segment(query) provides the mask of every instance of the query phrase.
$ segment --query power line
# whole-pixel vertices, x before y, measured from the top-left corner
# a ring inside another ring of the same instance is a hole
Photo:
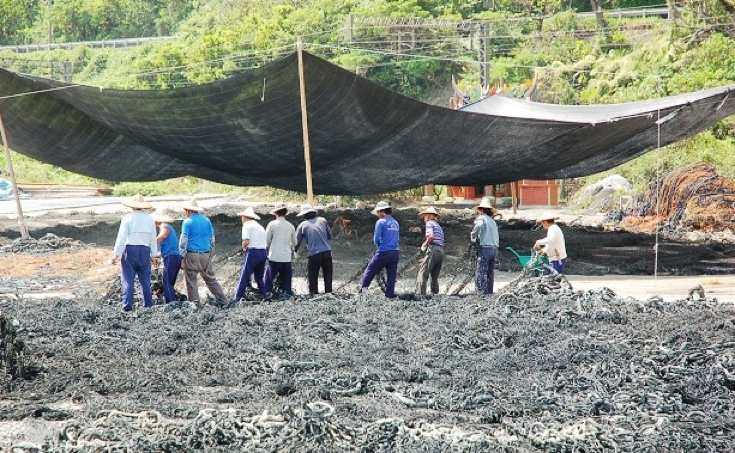
[[[76,85],[70,85],[61,87],[57,87],[29,92],[21,93],[10,95],[0,97],[0,100],[15,98],[31,95],[50,92],[63,90],[82,86],[84,85],[74,84]]]

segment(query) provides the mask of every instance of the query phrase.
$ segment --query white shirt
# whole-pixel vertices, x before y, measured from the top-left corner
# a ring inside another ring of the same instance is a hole
[[[157,253],[157,242],[156,240],[157,234],[155,222],[149,214],[140,210],[134,210],[123,216],[118,233],[114,248],[115,256],[121,257],[127,245],[141,245],[148,246],[151,251],[151,257]]]
[[[296,244],[296,238],[295,227],[283,217],[279,217],[275,220],[270,222],[266,229],[266,242],[268,249],[268,260],[276,262],[291,262],[292,258],[292,251]]]
[[[565,246],[565,241],[564,236],[559,226],[555,223],[550,225],[547,231],[547,237],[539,240],[538,243],[546,246],[546,252],[550,261],[559,261],[567,258],[567,254]]]
[[[242,241],[249,241],[248,248],[261,249],[266,249],[266,236],[265,229],[258,223],[256,221],[251,219],[243,223],[242,230]]]

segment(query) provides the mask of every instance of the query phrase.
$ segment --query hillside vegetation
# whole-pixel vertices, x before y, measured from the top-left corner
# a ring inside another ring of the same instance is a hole
[[[357,72],[386,87],[425,101],[445,105],[452,93],[451,75],[458,77],[460,87],[476,99],[480,95],[479,28],[449,26],[395,27],[361,21],[365,17],[406,17],[484,20],[488,31],[488,82],[512,94],[522,92],[537,79],[536,101],[566,104],[616,103],[659,97],[735,83],[735,2],[731,0],[684,1],[669,4],[671,21],[655,17],[618,19],[614,14],[581,15],[577,12],[615,8],[649,7],[659,2],[613,1],[403,0],[100,0],[0,0],[0,45],[79,41],[150,36],[176,36],[172,39],[126,49],[92,49],[88,47],[21,54],[0,49],[0,65],[12,70],[58,78],[65,73],[73,82],[127,89],[168,89],[217,80],[292,52],[298,36],[304,40],[307,50]],[[696,161],[712,163],[723,174],[735,177],[735,119],[730,118],[692,139],[650,153],[615,169],[641,188],[658,172]],[[21,160],[20,181],[79,181],[79,177],[26,160]],[[118,186],[118,191],[198,190],[203,185],[188,178],[164,184],[127,184]],[[213,185],[206,189],[227,190]]]

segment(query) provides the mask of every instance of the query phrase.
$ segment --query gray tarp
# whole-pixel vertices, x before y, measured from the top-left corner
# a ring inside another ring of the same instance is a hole
[[[419,102],[386,89],[306,52],[304,58],[314,191],[320,194],[368,194],[416,187],[425,184],[483,185],[527,178],[540,179],[586,175],[614,167],[658,146],[657,118],[675,114],[660,126],[662,146],[694,135],[735,112],[735,96],[729,96],[732,86],[644,102],[599,106],[564,106],[535,103],[494,96],[456,111]],[[0,113],[6,123],[10,144],[15,151],[78,173],[113,181],[147,181],[189,175],[234,185],[265,185],[305,192],[306,186],[296,54],[291,55],[257,69],[206,85],[159,91],[127,91],[78,86],[26,96],[0,99]],[[0,71],[0,97],[66,85],[57,82]]]

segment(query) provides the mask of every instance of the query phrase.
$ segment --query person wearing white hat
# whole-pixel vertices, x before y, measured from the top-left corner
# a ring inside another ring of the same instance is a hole
[[[499,235],[497,225],[493,218],[496,211],[489,198],[485,197],[476,208],[479,215],[475,221],[470,236],[471,241],[476,245],[477,249],[476,274],[475,277],[476,288],[479,293],[488,295],[494,293],[494,274],[495,262],[497,257],[499,242]]]
[[[177,300],[176,293],[174,288],[181,266],[182,258],[178,246],[178,238],[175,230],[172,224],[174,221],[173,217],[164,209],[158,209],[151,214],[158,228],[158,234],[156,239],[163,264],[163,269],[161,277],[161,283],[163,294],[165,301],[169,303]]]
[[[267,224],[266,231],[266,243],[268,254],[268,263],[265,273],[265,280],[266,293],[271,293],[273,290],[273,283],[274,279],[278,278],[279,286],[282,292],[282,297],[289,297],[293,294],[292,289],[292,261],[294,248],[296,244],[296,237],[295,228],[285,217],[288,212],[288,208],[284,205],[281,205],[272,210],[271,214],[277,218]]]
[[[438,222],[441,216],[434,207],[430,207],[420,212],[418,216],[422,217],[426,224],[425,239],[421,246],[421,250],[426,253],[421,261],[417,279],[418,279],[418,295],[426,295],[428,279],[431,278],[431,290],[432,294],[439,294],[439,276],[445,255],[444,246],[444,235],[443,230]]]
[[[361,278],[361,292],[365,292],[374,278],[382,269],[386,269],[387,275],[385,294],[387,298],[392,298],[396,297],[395,288],[399,258],[399,243],[400,231],[398,222],[392,216],[392,208],[387,201],[379,201],[373,211],[371,212],[379,217],[375,225],[374,240],[377,249],[367,266]]]
[[[137,275],[142,290],[144,306],[149,307],[153,306],[153,302],[151,290],[151,267],[157,254],[156,229],[154,220],[148,213],[144,211],[152,207],[141,194],[137,194],[131,201],[122,203],[133,210],[123,216],[119,229],[114,248],[114,254],[111,260],[113,264],[120,260],[123,297],[123,311],[128,312],[132,310],[135,276]]]
[[[535,242],[534,248],[538,249],[545,246],[545,252],[549,260],[549,265],[560,274],[564,273],[567,254],[565,244],[565,239],[562,230],[555,222],[559,217],[549,210],[538,217],[537,222],[542,224],[543,228],[547,230],[547,236]]]
[[[307,279],[310,294],[318,294],[318,277],[321,269],[323,277],[325,293],[332,293],[333,263],[331,250],[331,230],[325,218],[318,216],[317,210],[310,205],[304,204],[296,216],[305,218],[297,227],[296,234],[297,241],[294,249],[297,254],[301,243],[305,241],[308,255],[307,262]]]
[[[237,213],[241,218],[243,226],[241,231],[242,247],[244,254],[242,261],[242,268],[235,294],[234,301],[238,301],[244,298],[246,290],[250,285],[251,276],[254,277],[260,293],[265,296],[267,292],[265,286],[264,277],[267,261],[267,257],[266,248],[267,246],[265,229],[256,221],[261,219],[254,211],[252,207],[248,207],[245,211]]]
[[[184,272],[188,300],[193,303],[198,303],[200,298],[198,290],[198,278],[200,274],[207,287],[221,305],[225,303],[226,297],[219,283],[214,274],[211,261],[211,254],[215,246],[215,233],[211,221],[203,215],[195,198],[183,207],[187,218],[183,221],[181,236],[179,240],[179,250],[182,257],[182,268]]]

